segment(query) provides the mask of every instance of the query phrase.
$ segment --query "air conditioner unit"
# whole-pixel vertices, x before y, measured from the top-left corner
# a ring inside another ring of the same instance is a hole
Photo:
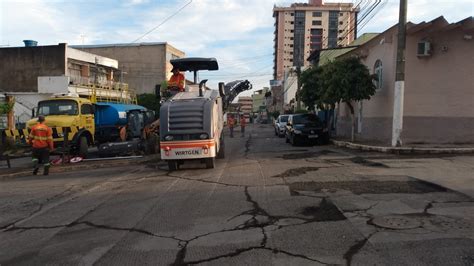
[[[431,47],[431,43],[427,41],[422,41],[424,42],[419,42],[417,48],[417,56],[422,57],[431,56],[431,51],[432,53]]]

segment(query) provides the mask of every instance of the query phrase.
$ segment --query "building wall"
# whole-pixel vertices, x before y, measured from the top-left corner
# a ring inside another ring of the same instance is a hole
[[[37,92],[37,76],[61,76],[66,74],[66,44],[58,44],[60,45],[48,46],[24,47],[0,48],[0,61],[2,66],[0,69],[0,90],[10,92]]]
[[[83,50],[92,53],[116,59],[119,61],[119,69],[127,73],[123,75],[123,82],[128,83],[130,88],[135,89],[138,94],[155,92],[155,86],[168,79],[171,68],[169,61],[173,54],[183,58],[184,52],[179,52],[164,42],[159,44],[131,45],[130,46],[124,45],[84,46]]]
[[[474,41],[463,39],[464,35],[473,35],[474,29],[467,30],[461,26],[447,31],[421,31],[408,37],[406,52],[406,81],[404,119],[404,130],[401,138],[406,142],[474,142]],[[430,41],[432,45],[432,55],[427,57],[417,57],[417,43],[424,40]]]
[[[402,140],[404,144],[417,143],[474,143],[474,76],[471,72],[474,68],[472,41],[463,39],[464,34],[472,34],[472,30],[467,31],[461,27],[450,30],[439,30],[434,23],[434,30],[430,28],[408,35],[406,52],[404,110]],[[383,65],[383,85],[369,101],[362,101],[362,112],[356,107],[357,125],[362,130],[356,135],[358,139],[390,143],[392,131],[393,103],[396,55],[396,27],[391,30],[375,38],[362,47],[352,51],[344,56],[362,55],[362,61],[373,74],[376,60],[381,60]],[[351,123],[350,112],[344,103],[338,109],[337,134],[343,137],[350,137]],[[423,40],[429,40],[433,47],[433,54],[428,57],[417,57],[417,43]]]

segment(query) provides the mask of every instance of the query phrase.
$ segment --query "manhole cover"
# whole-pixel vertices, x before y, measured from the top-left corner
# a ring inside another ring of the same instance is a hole
[[[412,229],[417,228],[421,226],[421,222],[420,221],[416,219],[403,216],[383,216],[379,217],[376,217],[371,220],[371,223],[379,227],[390,229],[399,230]]]

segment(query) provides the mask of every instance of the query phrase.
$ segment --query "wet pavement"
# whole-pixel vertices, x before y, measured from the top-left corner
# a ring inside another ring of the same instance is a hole
[[[218,160],[216,169],[204,169],[200,163],[185,163],[180,171],[169,172],[165,164],[158,162],[53,174],[48,177],[23,177],[0,182],[0,265],[58,264],[113,265],[135,264],[174,265],[369,265],[474,265],[474,203],[472,195],[474,156],[401,156],[351,151],[330,146],[294,147],[274,135],[269,125],[249,125],[247,138],[226,138],[226,159]]]

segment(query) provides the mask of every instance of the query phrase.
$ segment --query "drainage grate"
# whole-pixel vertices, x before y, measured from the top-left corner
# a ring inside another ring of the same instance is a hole
[[[422,181],[341,181],[339,182],[331,181],[329,182],[296,182],[289,185],[291,191],[304,191],[327,192],[335,192],[338,190],[343,190],[350,191],[355,194],[376,194],[399,193],[421,193],[442,192],[446,192],[447,189],[437,185]]]

